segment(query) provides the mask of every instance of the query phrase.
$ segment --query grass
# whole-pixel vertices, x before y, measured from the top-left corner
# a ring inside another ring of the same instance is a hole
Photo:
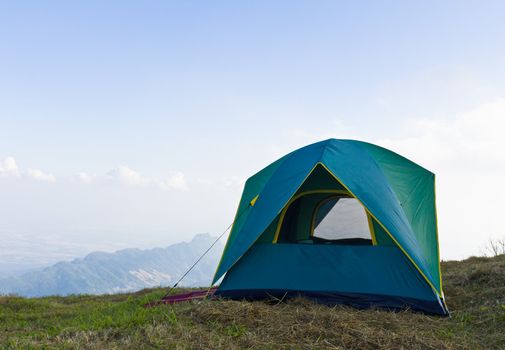
[[[95,296],[84,295],[64,297],[24,298],[12,296],[0,297],[0,349],[192,349],[196,348],[229,349],[239,348],[262,349],[342,349],[346,348],[367,349],[385,348],[408,349],[505,349],[505,255],[493,258],[471,258],[461,262],[451,261],[442,264],[446,297],[452,318],[441,318],[407,311],[393,312],[374,310],[358,310],[341,306],[331,308],[300,299],[274,304],[262,302],[213,301],[207,300],[145,309],[143,305],[147,302],[160,299],[164,293],[163,289],[145,290],[130,294]]]

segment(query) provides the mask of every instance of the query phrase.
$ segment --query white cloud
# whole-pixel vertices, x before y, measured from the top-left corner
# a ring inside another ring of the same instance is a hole
[[[222,180],[224,186],[228,188],[243,188],[244,184],[245,186],[246,179],[236,176],[229,176],[231,177],[224,178],[223,181]]]
[[[107,178],[117,181],[125,185],[134,186],[146,186],[150,184],[150,179],[141,175],[141,174],[130,168],[126,166],[118,166],[110,171],[107,175]]]
[[[88,184],[92,182],[96,179],[96,175],[87,173],[85,172],[80,172],[76,174],[75,173],[74,179],[81,183]]]
[[[19,169],[15,160],[13,157],[7,157],[2,161],[0,163],[0,175],[17,176],[21,175],[20,174]]]
[[[54,182],[56,179],[54,175],[50,173],[45,173],[38,169],[32,169],[30,168],[26,170],[26,172],[20,170],[15,159],[12,157],[7,157],[2,161],[0,161],[0,176],[10,176],[19,177],[22,175],[34,180],[41,181],[50,182]]]
[[[383,145],[398,149],[403,153],[412,153],[418,161],[436,167],[449,168],[476,172],[487,171],[505,171],[505,159],[504,155],[505,143],[505,98],[498,98],[493,101],[484,104],[463,114],[453,120],[437,120],[419,119],[408,122],[404,131],[411,136],[379,140]]]
[[[185,176],[182,172],[172,172],[168,178],[160,181],[158,181],[158,185],[163,189],[166,190],[175,190],[186,191],[189,189]]]
[[[131,186],[150,187],[159,188],[163,190],[171,190],[186,191],[189,189],[185,175],[179,171],[172,172],[166,177],[162,179],[153,178],[145,176],[134,170],[126,166],[119,166],[119,167],[112,169],[105,177],[126,185]]]
[[[42,171],[38,169],[30,169],[30,167],[27,171],[27,176],[35,180],[40,181],[50,182],[54,182],[56,179],[54,175],[50,173],[45,173]]]

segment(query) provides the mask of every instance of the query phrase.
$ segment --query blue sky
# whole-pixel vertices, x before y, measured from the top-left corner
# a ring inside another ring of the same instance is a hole
[[[496,198],[505,191],[499,180],[505,173],[502,153],[505,109],[505,30],[503,1],[354,1],[263,1],[247,2],[161,1],[131,2],[0,1],[0,210],[0,237],[5,239],[3,249],[20,248],[18,256],[31,253],[30,241],[48,247],[47,260],[78,255],[94,249],[114,250],[122,247],[162,245],[185,239],[199,232],[219,233],[232,219],[243,181],[251,174],[292,149],[329,137],[362,139],[387,146],[437,172],[442,257],[459,258],[478,253],[490,236],[505,235],[499,224]],[[485,195],[479,208],[459,207],[468,197],[468,183]]]

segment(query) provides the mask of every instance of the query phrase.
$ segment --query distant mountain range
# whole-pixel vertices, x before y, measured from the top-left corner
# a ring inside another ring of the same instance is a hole
[[[94,252],[82,258],[67,262],[60,262],[46,268],[16,276],[0,279],[0,294],[14,294],[31,297],[36,296],[82,294],[104,294],[133,291],[145,288],[171,285],[183,274],[214,241],[216,238],[204,233],[196,236],[189,242],[184,242],[172,245],[165,248],[157,248],[145,250],[137,249],[125,249],[112,253]],[[223,248],[222,243],[217,243],[179,285],[184,286],[209,286]]]

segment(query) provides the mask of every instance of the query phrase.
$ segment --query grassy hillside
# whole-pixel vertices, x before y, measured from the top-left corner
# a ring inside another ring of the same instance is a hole
[[[294,300],[286,303],[272,304],[261,302],[205,301],[146,309],[141,305],[164,295],[164,290],[147,290],[132,294],[101,296],[50,297],[34,299],[14,297],[0,297],[0,349],[54,348],[69,349],[109,349],[205,348],[302,349],[327,348],[331,349],[350,348],[369,349],[382,348],[429,349],[457,348],[463,349],[505,348],[505,255],[493,258],[471,258],[462,262],[443,262],[444,288],[452,318],[439,318],[406,311],[397,313],[373,310],[361,311],[345,307],[330,308],[302,300]]]

